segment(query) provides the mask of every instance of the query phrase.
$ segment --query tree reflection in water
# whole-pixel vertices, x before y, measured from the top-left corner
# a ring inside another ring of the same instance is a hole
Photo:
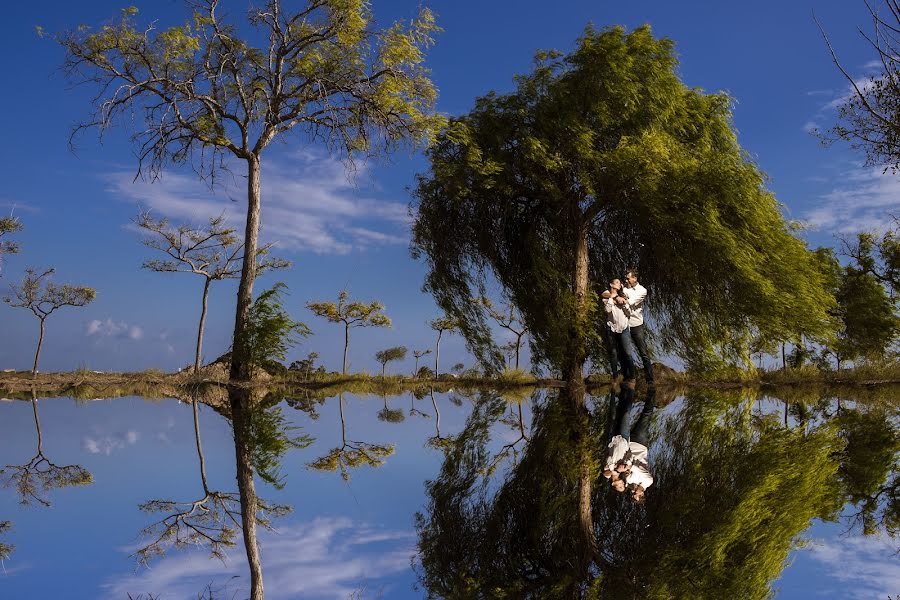
[[[518,463],[496,480],[491,475],[490,429],[505,413],[505,405],[496,394],[483,393],[461,433],[447,447],[439,476],[427,485],[427,511],[416,516],[420,552],[419,577],[430,598],[603,598],[768,598],[772,582],[780,574],[795,541],[814,519],[836,520],[848,494],[839,471],[848,460],[840,418],[808,418],[797,426],[785,429],[778,414],[763,419],[752,413],[753,399],[737,402],[719,393],[695,393],[674,416],[658,417],[650,432],[652,484],[641,504],[603,484],[599,469],[616,413],[612,402],[600,402],[587,420],[565,394],[546,398],[535,393],[532,437]],[[855,488],[875,495],[896,467],[896,446],[880,443],[879,460],[857,458],[881,466]],[[634,430],[650,422],[652,404],[635,417]],[[589,515],[584,513],[586,489],[590,494]],[[590,539],[584,535],[585,524],[590,525]],[[634,406],[645,400],[639,393]]]

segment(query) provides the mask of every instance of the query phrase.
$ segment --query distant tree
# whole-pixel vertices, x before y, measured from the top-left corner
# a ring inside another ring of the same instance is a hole
[[[64,285],[57,285],[46,280],[56,271],[51,268],[39,274],[34,268],[28,268],[21,284],[11,284],[11,295],[4,297],[4,301],[12,307],[24,308],[29,310],[39,319],[40,331],[32,369],[32,375],[36,375],[45,332],[45,323],[47,318],[58,309],[66,306],[77,307],[82,307],[93,301],[96,296],[96,291],[92,288],[80,286]]]
[[[387,400],[387,394],[383,392],[382,396],[384,405],[382,410],[379,411],[377,415],[378,420],[391,423],[399,423],[405,421],[405,415],[402,409],[395,409],[389,408]]]
[[[256,256],[260,218],[262,153],[276,139],[296,129],[309,143],[324,142],[332,153],[346,160],[386,154],[407,143],[415,147],[428,142],[442,118],[432,113],[437,93],[422,63],[437,27],[431,12],[424,8],[407,26],[399,23],[387,28],[375,27],[369,2],[306,1],[285,12],[282,0],[267,0],[247,12],[247,24],[223,23],[218,0],[186,1],[194,17],[185,24],[162,29],[136,21],[137,7],[124,9],[120,18],[100,28],[80,27],[55,36],[66,52],[63,70],[75,82],[94,86],[93,115],[74,130],[96,129],[101,134],[120,121],[139,124],[132,138],[138,149],[139,175],[146,169],[153,178],[169,163],[192,162],[201,175],[214,175],[227,156],[247,165],[246,257]],[[256,262],[245,259],[238,291],[231,378],[249,379],[248,349],[242,344],[252,302]],[[262,598],[261,584],[253,577],[251,599]]]
[[[511,332],[516,338],[512,345],[514,349],[515,361],[515,369],[519,369],[519,358],[522,339],[528,332],[528,328],[524,323],[520,314],[513,303],[507,300],[501,308],[494,305],[490,299],[485,296],[479,300],[485,308],[490,316],[503,328]]]
[[[442,317],[432,320],[428,325],[434,330],[438,332],[435,349],[435,365],[434,376],[437,377],[440,375],[439,366],[439,355],[441,338],[444,332],[453,332],[459,329],[459,325],[455,320],[448,317]]]
[[[287,288],[285,284],[279,282],[259,296],[251,307],[248,324],[245,333],[247,337],[246,344],[249,351],[249,359],[255,367],[265,367],[271,363],[284,361],[288,350],[302,339],[311,335],[310,329],[303,323],[292,319],[283,306],[283,294]]]
[[[418,369],[416,373],[416,378],[429,380],[435,378],[436,376],[435,372],[429,367],[424,365]]]
[[[460,362],[455,364],[451,367],[451,371],[454,373],[458,374],[462,372],[465,368],[465,364]]]
[[[15,547],[13,545],[2,543],[0,543],[0,561],[7,560]],[[11,521],[0,521],[0,534],[6,533],[11,527]]]
[[[19,245],[13,241],[3,239],[8,235],[16,233],[23,229],[22,223],[13,216],[0,218],[0,276],[2,276],[3,259],[5,255],[14,254],[19,252]]]
[[[235,228],[224,227],[224,216],[210,218],[207,226],[201,227],[185,224],[171,225],[168,219],[154,219],[148,211],[142,211],[135,220],[136,225],[149,234],[141,242],[146,246],[166,254],[169,258],[161,260],[146,260],[141,267],[156,272],[183,272],[197,274],[204,278],[201,313],[197,332],[194,372],[198,373],[200,368],[205,321],[207,313],[209,289],[212,282],[227,279],[236,279],[240,277],[243,260],[243,245],[235,234]],[[257,274],[266,270],[290,267],[289,261],[268,256],[272,244],[268,244],[257,250]]]
[[[405,359],[407,354],[407,348],[404,346],[399,346],[386,349],[376,352],[375,357],[378,362],[382,365],[382,378],[385,378],[385,367],[388,362],[400,361]]]
[[[301,371],[304,375],[304,379],[308,380],[315,363],[319,356],[318,352],[310,352],[306,359],[292,362],[288,370],[297,371]]]
[[[318,316],[324,318],[333,323],[343,323],[345,331],[342,374],[347,375],[347,362],[349,342],[349,331],[351,327],[391,327],[391,320],[383,312],[384,306],[381,302],[375,301],[368,303],[357,301],[347,303],[348,291],[340,291],[337,303],[324,301],[316,302],[309,302],[305,305]]]
[[[414,350],[413,354],[415,359],[414,375],[418,376],[419,370],[418,362],[420,358],[429,354],[432,352],[429,348],[425,350]]]
[[[849,266],[844,271],[837,295],[837,313],[840,325],[833,350],[835,355],[838,370],[842,361],[856,359],[862,357],[879,358],[883,357],[887,349],[900,333],[900,320],[895,312],[895,303],[890,299],[884,286],[871,274]]]

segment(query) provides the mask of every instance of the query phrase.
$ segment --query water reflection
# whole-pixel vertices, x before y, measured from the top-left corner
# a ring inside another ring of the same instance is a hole
[[[895,408],[881,400],[838,402],[839,394],[791,389],[775,398],[751,390],[694,392],[675,401],[673,392],[624,387],[574,401],[554,390],[536,390],[529,394],[468,390],[442,392],[430,386],[408,391],[408,400],[372,389],[373,407],[363,402],[348,406],[344,391],[331,398],[308,390],[193,389],[181,397],[190,404],[196,463],[191,459],[190,481],[172,491],[163,473],[135,512],[135,499],[126,506],[140,518],[141,540],[134,555],[142,562],[197,546],[219,559],[229,547],[243,545],[249,579],[242,579],[240,597],[263,598],[265,578],[270,598],[293,597],[284,590],[285,571],[301,570],[320,549],[311,535],[281,554],[278,534],[263,534],[263,554],[256,529],[274,525],[284,534],[311,522],[336,532],[347,514],[330,512],[330,498],[360,466],[380,467],[395,452],[407,454],[355,484],[368,512],[400,512],[389,536],[359,526],[361,539],[404,539],[400,530],[414,523],[417,540],[416,571],[421,591],[393,588],[384,597],[485,598],[767,598],[804,532],[815,520],[834,522],[849,531],[897,536],[900,517],[897,478],[900,443]],[[92,482],[87,467],[54,465],[44,453],[37,397],[31,395],[38,454],[25,465],[6,465],[1,474],[20,502],[47,507],[53,488]],[[0,522],[0,560],[28,533],[16,517]],[[223,424],[226,439],[212,439],[219,452],[207,451],[208,434],[201,440],[200,404],[210,405],[217,414],[202,422]],[[328,567],[329,554],[337,552],[343,565],[357,540],[336,544],[316,558]],[[388,553],[393,574],[407,566],[414,550],[408,547]],[[238,479],[236,487],[218,485],[207,469]],[[302,522],[271,519],[286,515],[293,504],[303,513]],[[312,478],[303,468],[340,473],[340,477]],[[236,574],[234,565],[203,569],[208,573]],[[400,476],[426,464],[406,487]],[[129,590],[161,595],[165,587]],[[130,541],[117,530],[114,545]],[[370,572],[358,575],[360,582],[378,577]]]

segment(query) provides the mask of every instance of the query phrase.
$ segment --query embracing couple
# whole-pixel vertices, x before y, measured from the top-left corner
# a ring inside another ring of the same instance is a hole
[[[653,385],[653,367],[647,348],[644,333],[644,321],[643,306],[647,293],[646,288],[639,283],[637,270],[632,268],[625,272],[625,285],[616,277],[609,282],[609,289],[602,293],[603,302],[607,315],[607,326],[606,331],[609,351],[612,380],[616,380],[620,372],[625,380],[635,380],[635,368],[633,356],[635,348],[643,364],[645,375],[648,385]]]

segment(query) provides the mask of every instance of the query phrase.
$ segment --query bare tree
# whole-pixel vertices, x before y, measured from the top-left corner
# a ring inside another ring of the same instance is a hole
[[[199,275],[204,278],[201,313],[198,327],[194,366],[194,374],[198,373],[200,368],[205,322],[207,313],[209,289],[212,282],[227,279],[238,279],[240,275],[244,257],[243,253],[244,245],[235,234],[235,228],[224,227],[224,215],[209,219],[208,226],[200,227],[185,224],[173,225],[166,219],[155,220],[148,211],[142,211],[135,220],[136,225],[150,234],[142,240],[143,245],[168,255],[167,259],[154,259],[145,261],[141,267],[156,272],[184,272]],[[290,261],[268,256],[273,244],[267,244],[257,250],[256,273],[261,273],[266,270],[286,268],[290,266]]]
[[[101,135],[118,120],[141,124],[132,135],[139,157],[138,175],[158,176],[165,164],[191,162],[200,176],[213,177],[227,157],[246,163],[247,183],[246,256],[255,257],[260,222],[262,153],[275,139],[297,129],[312,143],[324,143],[332,153],[352,164],[355,158],[383,155],[405,145],[427,144],[444,119],[432,113],[437,93],[422,62],[437,29],[431,12],[424,8],[408,26],[399,23],[383,30],[373,26],[369,3],[307,0],[291,13],[284,12],[282,0],[267,0],[249,11],[247,25],[225,24],[217,10],[220,0],[191,0],[186,3],[195,17],[186,24],[158,31],[155,20],[140,26],[136,8],[123,9],[121,17],[101,28],[80,27],[55,36],[66,52],[64,70],[75,83],[87,84],[97,89],[91,117],[76,127],[72,136],[85,129],[97,129]],[[243,261],[236,311],[231,377],[246,382],[251,376],[244,333],[251,304],[256,263],[252,260]]]
[[[419,369],[418,362],[419,364],[419,359],[431,353],[431,349],[426,349],[424,350],[414,350],[413,354],[415,359],[415,365],[414,376],[418,376]]]
[[[2,276],[2,268],[5,255],[11,254],[15,254],[19,252],[19,248],[18,244],[10,240],[4,240],[3,238],[11,234],[17,233],[23,229],[23,226],[19,220],[12,216],[0,218],[0,276]]]
[[[439,352],[441,339],[444,332],[452,332],[458,330],[458,326],[457,322],[450,318],[446,317],[442,317],[432,320],[428,325],[434,330],[438,332],[438,336],[436,341],[435,354],[435,378],[439,377]]]
[[[322,317],[333,323],[344,323],[345,337],[342,374],[347,375],[347,362],[349,342],[349,331],[351,327],[391,327],[391,319],[383,314],[384,306],[381,302],[375,301],[368,303],[357,301],[347,303],[348,291],[340,291],[337,303],[324,301],[318,302],[309,302],[305,305],[318,316]]]
[[[33,377],[37,373],[40,353],[44,339],[46,319],[55,311],[65,306],[80,307],[87,305],[95,299],[97,293],[93,288],[67,285],[57,285],[46,280],[56,271],[51,268],[39,274],[34,268],[28,268],[21,284],[11,284],[11,295],[3,298],[9,306],[29,309],[40,321],[40,332],[32,370]]]
[[[527,334],[528,328],[524,323],[520,314],[513,303],[507,300],[501,307],[497,307],[490,299],[485,296],[478,300],[484,306],[488,313],[497,323],[501,327],[512,333],[517,338],[512,342],[515,353],[515,369],[519,369],[519,361],[522,338]]]

